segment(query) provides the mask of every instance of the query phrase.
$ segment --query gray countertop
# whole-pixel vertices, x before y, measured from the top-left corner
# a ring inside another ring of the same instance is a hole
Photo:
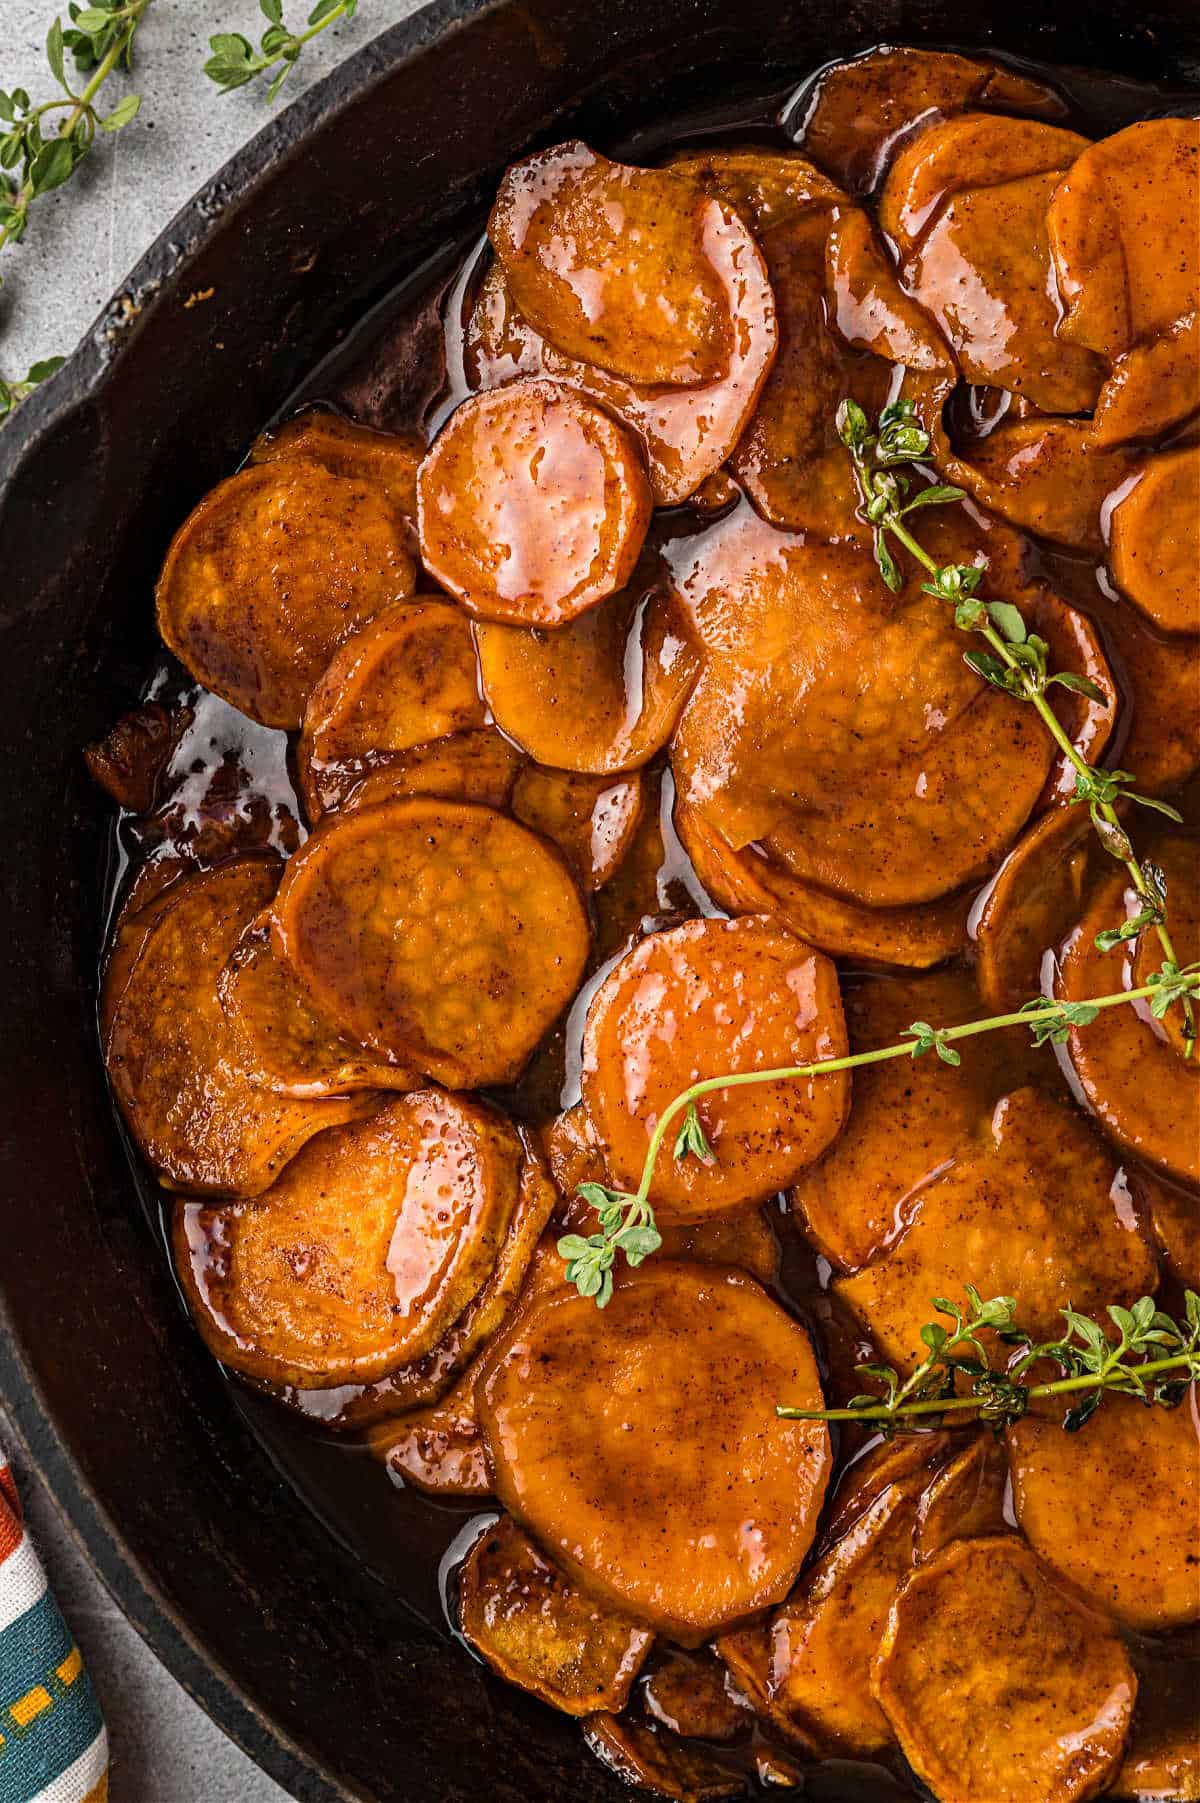
[[[113,79],[105,94],[141,93],[141,114],[124,132],[103,139],[67,186],[36,201],[25,243],[0,255],[0,373],[18,377],[36,359],[71,350],[134,263],[185,201],[271,116],[262,82],[221,97],[201,71],[213,30],[239,30],[256,42],[265,24],[253,0],[156,0],[138,33],[135,72]],[[78,1550],[36,1475],[20,1468],[16,1465],[30,1522],[106,1713],[112,1747],[112,1803],[287,1803],[286,1795],[233,1746],[172,1679],[124,1619]],[[56,0],[0,0],[0,88],[25,87],[35,99],[48,95],[52,83],[42,50]],[[416,0],[361,0],[359,14],[316,38],[288,78],[276,110],[378,32],[416,10]],[[295,29],[312,0],[285,0],[285,17]]]

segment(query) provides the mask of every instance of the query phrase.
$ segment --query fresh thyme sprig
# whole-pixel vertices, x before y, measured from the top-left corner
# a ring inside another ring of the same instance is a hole
[[[1177,822],[1182,818],[1171,805],[1133,790],[1133,773],[1091,766],[1074,745],[1047,701],[1047,691],[1055,684],[1102,702],[1106,698],[1096,684],[1073,672],[1049,672],[1047,641],[1030,632],[1019,609],[1010,603],[985,599],[978,594],[987,563],[938,565],[905,524],[905,518],[921,508],[964,500],[965,490],[935,483],[913,492],[911,481],[897,471],[928,455],[932,440],[916,420],[912,401],[900,400],[882,409],[874,433],[862,407],[847,398],[837,409],[837,430],[851,458],[863,514],[872,527],[876,563],[887,586],[897,592],[904,583],[888,543],[889,535],[915,558],[931,579],[921,584],[923,592],[954,607],[954,622],[961,630],[980,635],[992,650],[966,652],[965,661],[984,680],[1035,708],[1052,739],[1074,768],[1075,786],[1070,803],[1086,805],[1102,846],[1125,867],[1141,903],[1138,914],[1116,930],[1097,935],[1097,949],[1106,950],[1152,925],[1163,949],[1163,979],[1180,969],[1167,924],[1166,886],[1160,870],[1139,860],[1115,808],[1118,800],[1156,811]],[[1182,994],[1184,1057],[1191,1057],[1196,1039],[1196,1023],[1190,995]]]
[[[984,1301],[975,1287],[965,1283],[966,1309],[948,1298],[932,1298],[932,1308],[952,1321],[951,1327],[928,1321],[919,1332],[927,1355],[906,1381],[890,1366],[870,1362],[856,1367],[857,1373],[884,1387],[884,1395],[866,1393],[854,1396],[844,1408],[809,1410],[780,1404],[775,1413],[787,1419],[870,1422],[890,1434],[910,1426],[942,1426],[947,1418],[967,1414],[998,1427],[1021,1418],[1035,1398],[1076,1395],[1061,1423],[1070,1432],[1082,1427],[1110,1391],[1137,1396],[1148,1405],[1176,1406],[1200,1375],[1200,1295],[1185,1291],[1185,1318],[1181,1323],[1159,1309],[1151,1297],[1142,1297],[1129,1309],[1114,1304],[1106,1310],[1115,1337],[1099,1322],[1068,1307],[1061,1311],[1067,1331],[1057,1340],[1039,1343],[1016,1322],[1017,1300],[1003,1295]],[[991,1331],[1004,1349],[1024,1346],[1021,1356],[994,1364],[983,1334]],[[1029,1383],[1027,1374],[1042,1361],[1057,1362],[1064,1376],[1051,1382]],[[959,1390],[959,1379],[967,1380],[966,1392]]]
[[[283,0],[260,0],[260,8],[268,23],[257,52],[246,37],[238,33],[217,33],[209,39],[211,54],[203,70],[223,93],[231,92],[270,70],[275,71],[267,89],[267,100],[273,100],[307,43],[338,21],[352,19],[358,0],[320,0],[308,16],[306,29],[297,33],[290,30],[283,21]]]
[[[1072,1029],[1091,1025],[1103,1010],[1145,999],[1159,1016],[1174,1002],[1200,996],[1200,962],[1175,971],[1170,977],[1158,972],[1142,987],[1075,1001],[1034,998],[1017,1011],[938,1029],[923,1021],[911,1023],[901,1043],[808,1064],[718,1076],[695,1083],[674,1098],[659,1117],[650,1138],[637,1192],[620,1191],[592,1182],[579,1185],[577,1192],[598,1214],[598,1231],[588,1236],[572,1232],[558,1240],[557,1251],[567,1263],[566,1279],[603,1309],[612,1294],[612,1271],[619,1251],[630,1265],[638,1265],[662,1245],[649,1196],[658,1159],[670,1127],[679,1122],[672,1151],[678,1163],[691,1156],[707,1162],[713,1159],[695,1104],[707,1094],[760,1083],[814,1078],[902,1058],[915,1058],[932,1050],[949,1065],[961,1061],[953,1042],[1009,1027],[1023,1026],[1030,1030],[1036,1045],[1064,1042]]]

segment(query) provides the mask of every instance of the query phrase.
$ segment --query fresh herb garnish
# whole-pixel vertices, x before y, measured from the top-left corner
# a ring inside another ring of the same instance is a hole
[[[1106,698],[1097,684],[1073,672],[1049,672],[1047,641],[1030,632],[1019,609],[1008,602],[988,600],[979,595],[987,563],[937,565],[904,521],[920,508],[962,501],[966,491],[938,483],[913,491],[912,481],[897,470],[928,455],[931,442],[908,400],[895,401],[881,411],[875,432],[859,404],[846,398],[837,409],[837,431],[852,460],[863,515],[873,529],[875,559],[885,584],[896,592],[904,583],[888,543],[889,535],[915,558],[930,578],[920,586],[925,593],[953,607],[956,627],[981,636],[991,650],[966,652],[965,661],[984,680],[1008,694],[1033,705],[1052,739],[1074,768],[1075,787],[1069,803],[1086,806],[1102,847],[1125,867],[1142,906],[1135,918],[1096,937],[1097,948],[1104,952],[1152,925],[1164,951],[1161,978],[1162,1012],[1177,1001],[1183,1012],[1184,1057],[1192,1057],[1197,1025],[1189,990],[1170,987],[1179,966],[1168,928],[1165,881],[1156,866],[1139,861],[1115,807],[1119,801],[1150,809],[1180,823],[1182,816],[1169,804],[1135,791],[1131,772],[1092,767],[1070,740],[1046,698],[1054,684],[1103,702]]]
[[[952,1323],[928,1322],[919,1331],[927,1355],[904,1381],[892,1367],[872,1362],[855,1367],[858,1374],[881,1386],[883,1393],[856,1394],[844,1408],[808,1410],[779,1405],[776,1414],[787,1419],[871,1422],[888,1435],[909,1426],[935,1426],[965,1412],[998,1428],[1023,1416],[1032,1400],[1050,1396],[1075,1396],[1061,1423],[1068,1432],[1081,1428],[1111,1391],[1136,1396],[1148,1405],[1177,1406],[1200,1373],[1200,1295],[1185,1291],[1185,1319],[1181,1322],[1162,1312],[1151,1297],[1142,1297],[1129,1309],[1114,1304],[1106,1310],[1114,1335],[1102,1324],[1068,1307],[1061,1310],[1066,1330],[1058,1340],[1038,1343],[1016,1320],[1017,1300],[1002,1295],[985,1301],[973,1286],[966,1284],[967,1309],[947,1298],[932,1298],[932,1308]],[[1031,1384],[1027,1377],[1034,1366],[1046,1360],[1059,1364],[1062,1378]],[[996,1364],[983,1333],[993,1333],[1002,1350]],[[1025,1348],[1014,1360],[1011,1348]]]
[[[911,1023],[901,1043],[808,1064],[718,1076],[700,1081],[676,1096],[661,1113],[652,1132],[637,1192],[625,1192],[594,1183],[579,1184],[577,1193],[598,1213],[598,1231],[589,1236],[572,1233],[558,1240],[558,1252],[567,1262],[567,1280],[603,1308],[612,1294],[612,1270],[618,1253],[623,1251],[629,1264],[638,1265],[662,1245],[650,1199],[656,1163],[670,1128],[683,1116],[672,1148],[677,1162],[691,1155],[710,1163],[714,1155],[704,1135],[696,1105],[703,1096],[719,1091],[766,1082],[806,1079],[935,1051],[941,1060],[954,1065],[961,1060],[952,1043],[1003,1028],[1023,1026],[1029,1029],[1036,1045],[1064,1042],[1072,1029],[1091,1025],[1103,1010],[1146,999],[1159,1015],[1174,1002],[1200,996],[1199,962],[1165,975],[1159,971],[1142,987],[1075,1001],[1030,1000],[1018,1011],[938,1029],[923,1021]]]
[[[260,0],[260,10],[268,22],[257,52],[246,37],[239,33],[217,33],[208,40],[212,54],[204,65],[204,71],[223,93],[228,93],[274,69],[265,97],[272,101],[307,43],[338,21],[352,19],[358,0],[320,0],[308,16],[307,29],[294,33],[285,24],[283,18],[283,0]]]

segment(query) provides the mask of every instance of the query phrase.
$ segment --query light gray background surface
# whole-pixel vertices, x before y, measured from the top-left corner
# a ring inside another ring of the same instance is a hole
[[[139,117],[119,135],[98,138],[93,154],[65,187],[34,202],[26,241],[0,254],[0,373],[22,377],[31,361],[70,352],[130,268],[183,204],[275,111],[381,30],[416,10],[418,0],[362,0],[355,20],[332,27],[307,47],[272,109],[265,101],[265,81],[222,97],[202,73],[210,33],[237,29],[256,43],[265,25],[253,0],[155,0],[138,33],[134,73],[108,83],[109,107],[127,90],[143,95]],[[59,1598],[81,1646],[107,1718],[112,1746],[112,1803],[287,1803],[286,1795],[232,1745],[170,1677],[125,1621],[78,1551],[38,1478],[16,1459],[28,1516]],[[0,0],[0,88],[25,87],[36,101],[53,89],[42,49],[56,0]],[[293,29],[302,24],[314,0],[285,0],[285,19]],[[11,1444],[0,1409],[0,1438]]]

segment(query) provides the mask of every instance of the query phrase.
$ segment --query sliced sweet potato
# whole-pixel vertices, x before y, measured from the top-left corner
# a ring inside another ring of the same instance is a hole
[[[797,936],[833,955],[862,956],[885,963],[924,969],[948,959],[966,946],[970,895],[953,896],[924,906],[886,910],[867,908],[797,880],[753,844],[735,853],[699,810],[677,802],[674,817],[680,837],[708,894],[735,913],[776,913]]]
[[[426,448],[415,435],[384,433],[359,424],[323,407],[310,407],[260,435],[250,450],[249,463],[260,464],[300,458],[315,461],[335,475],[356,479],[378,488],[407,521],[416,523],[416,471]]]
[[[529,765],[516,780],[511,803],[515,817],[553,840],[563,852],[586,892],[602,887],[621,864],[637,831],[642,807],[641,780],[635,772],[617,780],[543,768]]]
[[[871,1691],[871,1667],[897,1588],[913,1567],[913,1527],[926,1473],[919,1469],[885,1486],[868,1507],[806,1572],[782,1609],[773,1618],[771,1652],[771,1692],[775,1707],[793,1718],[825,1748],[849,1756],[868,1757],[892,1744],[892,1731]]]
[[[821,1395],[808,1336],[757,1284],[740,1272],[655,1260],[624,1276],[603,1313],[574,1290],[551,1292],[524,1314],[489,1356],[479,1387],[479,1404],[499,1496],[505,1505],[584,1586],[682,1645],[694,1645],[785,1595],[812,1539],[829,1466],[829,1442],[824,1423],[783,1421],[774,1415],[776,1402]]]
[[[301,788],[310,819],[315,819],[373,768],[426,743],[485,726],[486,711],[479,694],[474,645],[469,622],[458,608],[440,599],[421,598],[385,611],[340,647],[308,700],[297,759]]]
[[[1048,212],[1058,292],[1065,307],[1060,337],[1112,359],[1170,328],[1200,302],[1200,262],[1195,225],[1200,206],[1200,120],[1161,117],[1135,124],[1087,148],[1071,165],[1055,192]]]
[[[101,740],[84,748],[84,757],[90,776],[120,807],[136,814],[148,814],[155,805],[159,788],[182,734],[194,719],[191,708],[168,709],[158,702],[148,702],[121,716]]]
[[[1098,397],[1093,424],[1095,444],[1104,448],[1159,438],[1200,409],[1200,314],[1193,309],[1162,334],[1117,356]]]
[[[1109,515],[1111,568],[1119,588],[1163,632],[1200,634],[1200,448],[1193,447],[1161,455],[1150,460],[1135,482],[1121,494]]]
[[[1199,1803],[1200,1791],[1200,1659],[1194,1636],[1185,1636],[1182,1646],[1168,1639],[1152,1649],[1144,1643],[1134,1651],[1138,1680],[1138,1693],[1133,1725],[1121,1768],[1110,1790],[1113,1796],[1142,1803]]]
[[[976,951],[976,975],[981,997],[993,1013],[1013,1011],[1040,992],[1042,959],[1047,950],[1058,946],[1079,916],[1089,852],[1091,822],[1082,808],[1054,808],[1042,817],[1017,842],[998,871],[971,922]]]
[[[373,1110],[379,1099],[375,1094],[302,1101],[256,1088],[241,1061],[239,1047],[218,1001],[218,977],[248,924],[269,903],[280,877],[275,859],[245,858],[178,881],[152,905],[148,918],[131,922],[125,951],[109,961],[103,1006],[106,1067],[115,1095],[136,1143],[164,1186],[199,1193],[256,1195],[273,1183],[287,1163],[314,1134]]]
[[[771,1731],[809,1758],[822,1757],[822,1750],[810,1732],[792,1715],[775,1702],[772,1690],[772,1643],[770,1618],[747,1627],[721,1635],[714,1641],[714,1649],[726,1668],[731,1685],[761,1719],[768,1724]]]
[[[1038,1339],[1049,1340],[1061,1329],[1060,1310],[1068,1304],[1092,1314],[1113,1302],[1130,1303],[1156,1286],[1155,1262],[1116,1180],[1116,1165],[1101,1140],[1075,1111],[1030,1087],[998,1102],[987,1137],[919,1193],[910,1225],[883,1256],[854,1275],[837,1280],[838,1294],[854,1309],[887,1362],[908,1370],[921,1355],[920,1328],[933,1317],[932,1298],[958,1295],[965,1273],[983,1296],[1015,1296],[1022,1321]]]
[[[1008,1468],[1003,1446],[989,1429],[976,1435],[935,1475],[919,1501],[913,1533],[913,1553],[917,1563],[928,1561],[954,1540],[969,1539],[1007,1531],[1005,1500]]]
[[[1008,1535],[956,1542],[913,1574],[894,1602],[874,1670],[876,1693],[911,1767],[944,1803],[1075,1803],[1105,1790],[1119,1766],[1138,1687],[1129,1657],[1115,1633],[1057,1582],[1018,1538]]]
[[[439,1342],[426,1355],[398,1367],[376,1382],[327,1392],[306,1392],[300,1401],[328,1427],[336,1430],[360,1428],[445,1399],[451,1390],[460,1391],[466,1378],[460,1378],[485,1342],[502,1326],[517,1304],[538,1251],[540,1239],[556,1203],[557,1194],[541,1158],[522,1129],[524,1149],[516,1207],[488,1280]],[[461,1417],[467,1401],[460,1395],[451,1404]],[[427,1421],[418,1433],[442,1432],[441,1420],[435,1429]]]
[[[670,173],[614,163],[575,141],[544,150],[509,168],[502,182],[489,220],[488,232],[521,313],[558,351],[641,385],[710,383],[728,370],[733,334],[720,282],[707,253],[707,234],[724,209],[690,183]]]
[[[552,633],[481,623],[476,629],[481,679],[486,700],[501,728],[543,766],[610,777],[646,764],[669,739],[699,669],[699,656],[690,639],[678,601],[660,569],[646,565],[622,593]]]
[[[731,1694],[725,1682],[725,1668],[710,1652],[690,1653],[666,1647],[655,1654],[653,1665],[641,1683],[642,1704],[648,1716],[671,1732],[688,1737],[721,1743],[736,1739],[752,1720],[745,1706]]]
[[[328,808],[359,808],[413,795],[429,795],[476,802],[501,810],[508,808],[515,782],[524,762],[523,754],[498,730],[490,726],[451,735],[404,753],[390,754],[382,764],[341,792],[330,769],[322,773],[322,786]]]
[[[491,1494],[491,1477],[474,1399],[476,1369],[469,1364],[461,1377],[440,1401],[386,1420],[368,1431],[367,1440],[373,1454],[383,1462],[391,1479],[400,1487],[412,1487],[426,1494],[477,1497]]]
[[[725,307],[734,331],[727,371],[713,382],[687,387],[639,386],[554,350],[519,313],[498,264],[484,279],[467,332],[467,368],[473,386],[489,389],[523,375],[544,375],[573,384],[603,404],[636,433],[644,447],[656,506],[672,506],[684,500],[721,466],[742,433],[776,351],[777,336],[774,300],[766,267],[747,226],[735,215],[717,213],[706,231],[706,251],[723,289]]]
[[[844,1537],[891,1485],[908,1492],[915,1484],[919,1492],[945,1466],[956,1444],[953,1435],[947,1431],[922,1429],[914,1425],[914,1431],[889,1438],[878,1437],[842,1470],[828,1510],[817,1550],[822,1554]]]
[[[1056,119],[1066,112],[1061,99],[1046,85],[988,62],[939,51],[886,47],[835,65],[823,74],[808,103],[798,136],[806,151],[854,193],[868,192],[877,187],[894,152],[908,137],[932,123],[968,110],[988,107]]]
[[[658,1724],[645,1724],[599,1712],[584,1723],[585,1740],[599,1760],[627,1783],[677,1803],[713,1803],[716,1799],[740,1796],[745,1788],[745,1775],[722,1766],[710,1753],[690,1745]]]
[[[521,625],[551,627],[564,624],[621,589],[633,573],[650,518],[652,501],[640,448],[631,433],[585,395],[565,384],[533,379],[471,397],[457,409],[422,463],[418,476],[418,521],[423,561],[435,578],[477,618]]]
[[[1052,294],[1047,208],[1061,175],[1088,145],[1080,136],[1036,121],[969,113],[923,131],[894,161],[880,200],[880,224],[899,248],[903,284],[934,317],[955,353],[962,375],[969,381],[1013,390],[1050,412],[1078,412],[1094,406],[1104,372],[1097,357],[1079,344],[1067,345],[1056,337],[1057,309]]]
[[[337,647],[380,611],[413,592],[416,574],[402,522],[384,496],[366,483],[335,475],[312,459],[297,458],[244,470],[213,488],[172,539],[157,585],[157,620],[164,641],[198,681],[253,718],[274,727],[298,728],[310,693]]]
[[[516,1204],[522,1145],[514,1129],[493,1111],[433,1089],[391,1099],[371,1119],[328,1130],[299,1154],[266,1195],[252,1204],[178,1204],[173,1240],[177,1268],[202,1336],[221,1361],[258,1380],[305,1389],[372,1380],[430,1351],[483,1287],[494,1266]]]
[[[1105,500],[1137,471],[1141,459],[1126,450],[1096,444],[1090,422],[1036,417],[1002,423],[945,471],[977,500],[1011,524],[1073,549],[1101,555],[1105,544]]]
[[[839,1270],[853,1270],[866,1264],[894,1241],[911,1218],[916,1197],[940,1172],[970,1150],[1000,1096],[1046,1071],[1047,1053],[1035,1051],[1025,1033],[983,1035],[964,1051],[962,1067],[950,1068],[932,1055],[863,1067],[854,1072],[853,1108],[843,1133],[824,1155],[801,1175],[789,1195],[811,1243]],[[913,976],[874,977],[845,987],[844,1000],[852,1051],[864,1051],[897,1043],[914,1020],[950,1026],[977,1017],[980,1005],[968,972],[956,967]]]
[[[545,1556],[509,1516],[503,1516],[476,1540],[459,1573],[460,1621],[463,1634],[495,1671],[566,1714],[585,1716],[601,1709],[621,1710],[654,1637],[636,1622],[593,1599]]]
[[[868,215],[858,208],[845,208],[835,215],[826,243],[826,280],[833,325],[848,345],[907,368],[954,376],[954,357],[930,317],[903,290],[885,254]]]
[[[257,1086],[283,1096],[317,1098],[368,1089],[407,1091],[421,1086],[419,1073],[372,1053],[343,1034],[313,1004],[287,962],[272,942],[268,909],[248,925],[217,980],[217,992],[233,1044],[245,1076]]]
[[[735,147],[720,144],[672,152],[663,165],[674,175],[685,177],[738,213],[759,236],[815,207],[828,209],[846,201],[845,193],[809,161],[797,153],[750,145]]]
[[[1129,1173],[1134,1194],[1150,1223],[1154,1240],[1172,1273],[1200,1294],[1200,1210],[1194,1193],[1140,1168],[1135,1168]]]
[[[1088,1103],[1109,1136],[1135,1156],[1184,1184],[1200,1186],[1200,1146],[1195,1126],[1200,1085],[1200,1059],[1182,1059],[1177,1034],[1181,1021],[1180,1009],[1161,1023],[1137,1006],[1110,1010],[1101,1033],[1073,1027],[1068,1044],[1071,1063]],[[1118,872],[1099,887],[1060,961],[1060,992],[1066,1000],[1078,1000],[1145,982],[1137,973],[1137,948],[1101,953],[1094,944],[1098,932],[1116,927],[1142,907],[1123,874]],[[1200,887],[1196,880],[1196,848],[1188,839],[1165,839],[1155,844],[1150,855],[1166,877],[1172,942],[1181,966],[1200,958]],[[1152,930],[1138,937],[1145,940],[1143,968],[1147,975],[1162,962],[1161,946]]]
[[[736,921],[698,920],[647,937],[610,971],[589,1005],[583,1048],[583,1094],[593,1132],[613,1180],[629,1190],[638,1187],[652,1131],[662,1111],[684,1088],[709,1077],[836,1059],[846,1055],[845,1027],[834,966],[770,918],[748,916]],[[837,1135],[849,1109],[849,1081],[842,1073],[720,1090],[703,1097],[696,1106],[714,1161],[673,1158],[668,1144],[660,1154],[650,1195],[662,1220],[685,1220],[758,1202],[792,1181]]]
[[[1200,1619],[1200,1429],[1194,1388],[1177,1408],[1147,1407],[1139,1398],[1110,1394],[1078,1434],[1062,1431],[1063,1403],[1047,1398],[1006,1431],[1014,1509],[1022,1531],[1040,1557],[1065,1577],[1094,1604],[1132,1628],[1154,1632]]]
[[[558,852],[518,823],[477,804],[413,797],[332,815],[288,865],[273,911],[274,940],[321,1011],[359,1042],[460,1088],[514,1077],[577,987],[587,957],[589,929],[581,898]]]

